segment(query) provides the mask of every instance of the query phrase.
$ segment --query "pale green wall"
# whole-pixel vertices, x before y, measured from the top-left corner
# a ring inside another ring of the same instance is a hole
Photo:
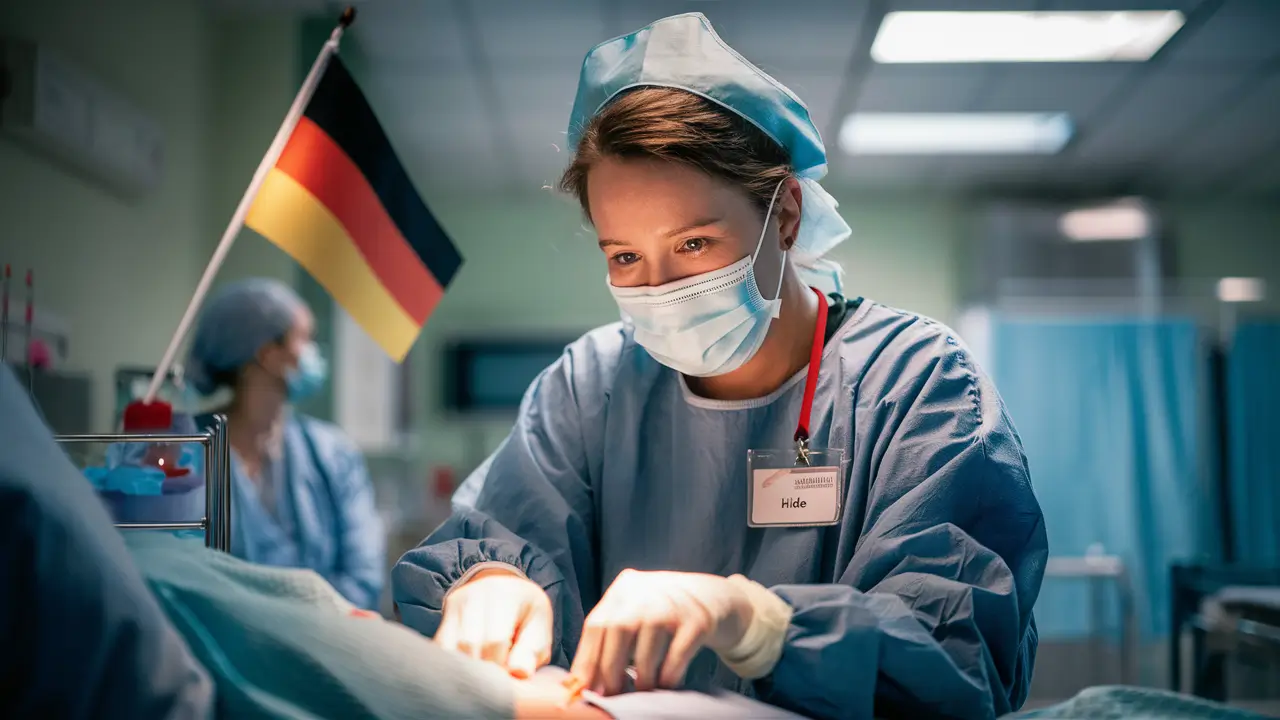
[[[219,63],[212,79],[212,130],[208,139],[211,156],[210,222],[205,239],[205,260],[213,252],[254,173],[272,141],[299,86],[301,33],[298,18],[287,15],[255,15],[244,18],[221,18],[214,26],[213,48]],[[290,258],[250,230],[242,231],[218,276],[219,284],[250,276],[269,276],[291,281],[296,277],[296,266]]]
[[[214,19],[203,0],[120,0],[109,3],[82,0],[0,3],[0,34],[32,39],[73,61],[159,122],[166,137],[164,179],[157,192],[136,201],[124,201],[5,138],[0,140],[0,261],[14,264],[16,274],[31,266],[36,272],[37,304],[69,322],[72,339],[67,370],[91,372],[95,382],[93,426],[105,430],[113,425],[114,372],[120,365],[155,366],[223,229],[297,87],[298,20],[287,17],[258,16],[247,20]],[[233,251],[222,278],[261,274],[293,278],[292,262],[248,232]]]
[[[841,201],[840,208],[854,232],[850,240],[837,247],[830,255],[845,267],[847,292],[924,314],[947,323],[954,322],[959,292],[957,268],[965,217],[962,205],[956,201],[924,197],[846,195],[836,188],[832,191]]]
[[[166,346],[165,330],[174,327],[202,256],[200,241],[207,233],[208,209],[204,201],[210,184],[206,138],[211,124],[207,79],[213,66],[206,17],[195,0],[123,0],[108,3],[46,0],[0,3],[0,33],[39,41],[94,74],[160,123],[166,136],[164,181],[156,193],[135,202],[125,202],[6,139],[0,139],[0,258],[19,269],[35,268],[38,304],[71,323],[70,369],[91,371],[95,381],[94,426],[108,429],[114,401],[112,375],[117,364],[154,364]]]
[[[1216,277],[1260,277],[1267,282],[1267,296],[1264,302],[1247,309],[1272,313],[1280,312],[1280,205],[1266,202],[1193,202],[1169,203],[1162,210],[1169,226],[1177,257],[1179,275],[1187,280],[1191,290],[1198,288],[1209,289]]]

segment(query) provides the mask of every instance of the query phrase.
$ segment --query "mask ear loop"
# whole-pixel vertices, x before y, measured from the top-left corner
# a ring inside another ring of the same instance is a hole
[[[772,216],[772,212],[781,189],[786,181],[786,177],[776,185],[767,210],[765,219],[756,249],[752,256],[752,264],[753,268],[763,247],[763,242],[767,233],[769,222]],[[775,302],[779,300],[789,252],[782,250],[783,257],[780,266],[777,286],[773,298],[770,302]],[[775,307],[775,318],[778,312]]]

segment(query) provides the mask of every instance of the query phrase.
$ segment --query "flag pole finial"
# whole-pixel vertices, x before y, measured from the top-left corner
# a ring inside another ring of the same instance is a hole
[[[339,25],[345,28],[350,26],[354,21],[356,17],[356,10],[352,5],[345,8],[339,20]]]

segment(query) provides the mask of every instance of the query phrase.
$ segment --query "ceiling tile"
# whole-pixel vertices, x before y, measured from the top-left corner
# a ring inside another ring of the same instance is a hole
[[[367,96],[390,133],[394,129],[399,135],[410,134],[418,141],[429,147],[449,148],[459,134],[484,133],[488,127],[487,115],[476,84],[469,75],[404,75],[397,73],[378,73],[375,67],[363,84]]]
[[[859,188],[874,187],[907,187],[925,183],[929,173],[938,163],[935,158],[909,157],[853,157],[842,154],[831,159],[831,176],[823,183],[835,187],[855,187]]]
[[[735,0],[728,2],[661,0],[624,0],[616,2],[619,27],[609,35],[632,32],[661,18],[676,14],[697,11],[706,15],[721,38],[744,57],[771,73],[791,68],[814,68],[824,71],[841,71],[847,66],[866,7],[865,3],[816,0],[801,2],[779,3],[774,0]]]
[[[714,18],[707,10],[715,11],[715,3],[693,0],[605,0],[609,18],[617,26],[609,29],[608,37],[613,37],[633,32],[659,19],[674,15],[690,12],[702,12],[715,22]]]
[[[989,70],[979,66],[965,65],[935,66],[905,65],[874,65],[868,74],[857,102],[857,110],[861,112],[957,112],[965,109],[984,85]]]
[[[705,13],[725,42],[749,60],[770,72],[779,72],[792,67],[812,68],[828,72],[841,72],[846,69],[860,32],[860,27],[866,7],[866,3],[784,3],[755,1],[726,3],[711,8]]]
[[[562,63],[557,67],[535,68],[505,65],[495,69],[495,82],[504,117],[503,121],[517,148],[537,153],[556,152],[555,148],[563,149],[566,144],[566,130],[571,112],[577,83],[577,66]]]
[[[360,5],[361,19],[354,30],[369,61],[361,83],[416,181],[443,192],[538,188],[555,182],[566,161],[564,131],[572,104],[582,54],[593,44],[669,14],[697,10],[707,13],[727,42],[794,90],[809,105],[819,128],[829,128],[866,3],[826,0],[778,5],[774,0],[679,2],[675,0],[602,0],[609,13],[581,12],[583,0],[471,0],[501,113],[494,117],[476,81],[451,3],[434,0],[380,0]],[[935,65],[871,66],[857,103],[860,111],[1069,111],[1081,124],[1077,139],[1058,157],[934,158],[849,157],[838,152],[831,137],[831,186],[904,190],[1010,184],[1086,187],[1150,183],[1197,174],[1233,176],[1242,165],[1241,188],[1280,191],[1280,155],[1259,168],[1259,146],[1280,141],[1274,118],[1280,117],[1280,83],[1273,81],[1232,108],[1243,79],[1241,65],[1258,47],[1258,30],[1246,25],[1271,23],[1280,10],[1280,0],[1229,0],[1199,34],[1186,36],[1158,65],[1117,64]],[[1046,5],[1098,9],[1191,8],[1197,0],[1064,0]],[[945,3],[940,0],[898,0],[892,9],[1009,8],[1007,0]],[[515,153],[504,157],[494,144],[500,131]],[[1143,79],[1130,88],[1135,71]],[[1197,127],[1219,112],[1216,122]]]
[[[494,61],[520,62],[542,60],[569,61],[577,66],[588,49],[609,37],[597,3],[577,0],[468,0],[468,7],[479,33],[483,50]]]
[[[562,124],[567,123],[576,93],[580,67],[577,62],[504,63],[494,65],[493,72],[495,86],[505,110],[514,114],[531,112],[546,115],[560,115]]]
[[[1187,14],[1201,4],[1205,0],[1050,0],[1047,4],[1045,9],[1055,11],[1073,11],[1077,10],[1100,11],[1121,11],[1128,10],[1132,11],[1179,10]]]
[[[403,0],[394,0],[365,4],[360,7],[358,20],[350,30],[359,43],[360,53],[372,63],[380,64],[385,67],[393,63],[405,65],[405,69],[426,72],[444,72],[463,67],[466,61],[466,50],[458,21],[450,3],[437,0],[421,0],[410,3]]]
[[[1007,0],[933,0],[890,0],[887,7],[891,11],[927,11],[950,10],[962,11],[999,10],[1008,10],[1024,3],[1011,3]]]
[[[1161,155],[1154,162],[1165,174],[1182,178],[1181,186],[1208,187],[1226,179],[1240,168],[1251,168],[1259,156],[1264,156],[1280,142],[1280,73],[1260,83],[1239,103],[1214,116],[1212,122],[1190,134],[1176,149]]]
[[[1276,43],[1280,31],[1280,3],[1275,0],[1227,0],[1201,27],[1190,29],[1190,34],[1171,48],[1168,60],[1171,67],[1218,64],[1233,64],[1245,68],[1254,67],[1272,58],[1280,57],[1280,44]]]
[[[1068,149],[1066,157],[1069,162],[1087,161],[1097,157],[1146,159],[1163,150],[1193,126],[1197,118],[1219,106],[1237,87],[1239,80],[1235,74],[1216,71],[1159,71],[1139,85],[1133,93],[1125,98],[1113,114],[1097,118],[1090,124],[1082,124],[1078,129],[1077,139]]]
[[[1092,117],[1106,98],[1127,78],[1132,68],[1109,65],[1088,65],[1028,64],[1002,67],[996,70],[992,80],[967,109],[982,112],[1068,112],[1076,120]]]
[[[1052,156],[1017,155],[1013,156],[954,156],[940,159],[934,172],[950,184],[959,185],[975,185],[1053,182],[1053,171],[1058,164],[1057,158]]]

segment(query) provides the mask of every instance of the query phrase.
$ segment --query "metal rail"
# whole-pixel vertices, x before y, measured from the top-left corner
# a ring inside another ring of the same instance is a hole
[[[181,522],[139,522],[117,523],[116,527],[122,530],[204,530],[206,547],[229,552],[231,547],[231,484],[230,447],[228,443],[226,419],[224,415],[215,415],[209,428],[204,433],[190,434],[138,433],[134,434],[84,434],[55,436],[55,440],[63,444],[167,443],[178,444],[197,443],[203,446],[205,461],[205,511],[201,521]]]
[[[1050,557],[1046,566],[1045,577],[1082,580],[1088,583],[1090,594],[1090,644],[1095,667],[1100,667],[1104,657],[1099,634],[1103,621],[1105,602],[1103,583],[1109,582],[1114,585],[1119,601],[1120,618],[1119,641],[1121,683],[1133,685],[1136,675],[1136,663],[1137,629],[1134,597],[1130,579],[1123,561],[1117,556],[1098,554],[1090,554],[1082,557]]]

